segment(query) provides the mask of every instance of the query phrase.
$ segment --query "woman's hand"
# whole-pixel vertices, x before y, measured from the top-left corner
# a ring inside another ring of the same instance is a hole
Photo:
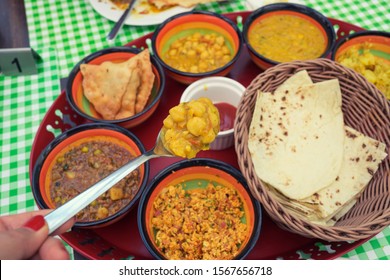
[[[44,216],[53,210],[41,210],[37,211],[0,217],[0,259],[4,260],[7,259],[15,260],[20,259],[48,259],[64,260],[69,259],[69,255],[61,240],[48,235],[48,227],[43,217]],[[66,231],[72,227],[74,223],[74,219],[71,219],[54,232],[53,235],[57,235]]]

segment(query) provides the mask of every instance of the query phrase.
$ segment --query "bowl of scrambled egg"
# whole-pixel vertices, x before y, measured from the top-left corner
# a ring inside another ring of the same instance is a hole
[[[263,6],[252,12],[248,17],[244,23],[243,34],[243,38],[251,58],[254,63],[263,70],[281,63],[297,60],[309,60],[318,58],[328,57],[334,45],[336,37],[334,29],[331,23],[324,15],[313,9],[303,5],[291,3],[277,3]]]
[[[374,31],[361,31],[359,32],[353,33],[345,37],[337,43],[332,55],[332,59],[353,70],[364,76],[367,80],[373,84],[385,95],[387,99],[390,99],[390,32]]]
[[[241,173],[233,167],[223,162],[210,159],[197,158],[178,162],[160,172],[150,183],[141,196],[138,211],[138,226],[143,242],[150,253],[157,259],[203,260],[210,259],[218,260],[229,259],[244,259],[251,251],[255,245],[260,235],[262,220],[261,206],[258,201],[253,198]]]
[[[152,49],[156,58],[166,71],[168,75],[178,82],[185,84],[189,84],[204,77],[213,76],[224,76],[228,74],[239,57],[242,47],[242,37],[240,31],[235,23],[223,15],[205,11],[192,11],[179,14],[168,19],[161,24],[154,33],[152,40]]]

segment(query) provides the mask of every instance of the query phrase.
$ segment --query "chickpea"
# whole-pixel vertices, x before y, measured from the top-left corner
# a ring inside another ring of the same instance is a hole
[[[170,129],[166,130],[166,131],[164,135],[164,139],[166,142],[170,142],[174,140],[172,139],[175,139],[176,135],[175,131],[173,129]]]
[[[185,114],[186,116],[185,108],[180,106],[177,106],[170,109],[169,112],[172,118],[175,122],[180,122],[185,120]]]
[[[207,59],[209,56],[209,52],[206,50],[202,52],[200,56],[201,59]]]
[[[218,46],[222,46],[223,45],[225,40],[224,39],[222,36],[219,36],[216,38],[216,42]]]
[[[177,49],[172,49],[169,51],[169,55],[171,56],[175,56],[177,53],[178,52]]]
[[[196,56],[196,51],[192,49],[190,50],[189,50],[187,54],[188,54],[189,58],[190,56],[191,58]]]
[[[193,110],[193,115],[199,117],[203,116],[206,112],[206,110],[207,110],[205,105],[199,102],[189,102],[188,104],[189,108]]]
[[[223,55],[222,51],[216,51],[214,57],[218,59],[222,58],[223,56]]]
[[[222,46],[218,44],[214,44],[216,45],[213,45],[213,49],[216,50],[221,50],[222,48]]]
[[[201,53],[205,51],[206,49],[206,48],[204,44],[199,44],[196,48],[197,53]]]
[[[221,50],[222,50],[222,53],[226,55],[229,54],[230,54],[230,53],[229,49],[225,46],[223,46]]]
[[[177,49],[183,46],[182,45],[180,42],[181,41],[176,41],[171,44],[171,48],[176,48]]]
[[[200,70],[205,71],[207,69],[207,65],[204,61],[200,61],[198,66]]]
[[[206,122],[203,118],[199,117],[194,117],[190,119],[189,119],[187,123],[187,128],[189,132],[196,136],[200,136],[205,128],[206,128]]]
[[[215,127],[219,124],[219,115],[218,110],[217,112],[211,113],[210,112],[209,116],[211,123],[212,126]]]
[[[169,128],[173,128],[174,124],[174,122],[171,116],[168,116],[168,117],[164,119],[163,124],[165,127]]]
[[[199,40],[199,39],[201,36],[202,35],[198,32],[197,32],[193,34],[193,38],[197,40]]]
[[[230,55],[224,55],[222,59],[223,61],[227,63],[228,62],[231,60]]]
[[[195,65],[191,66],[191,67],[189,72],[196,73],[198,73],[198,66]]]
[[[187,41],[184,43],[184,47],[187,49],[191,49],[192,45],[192,42],[191,41]]]

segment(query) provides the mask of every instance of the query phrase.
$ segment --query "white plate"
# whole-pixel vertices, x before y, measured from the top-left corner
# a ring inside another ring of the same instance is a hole
[[[179,7],[174,7],[158,13],[144,14],[145,15],[130,13],[126,20],[124,24],[128,25],[141,26],[154,25],[159,24],[170,17],[180,13],[190,11],[194,9],[194,7],[189,8]],[[112,21],[116,22],[120,17],[123,13],[123,11],[115,6],[111,1],[107,0],[90,0],[90,2],[95,11],[104,17]],[[137,3],[135,4],[133,9],[137,9],[137,6],[141,0],[137,0]]]
[[[251,11],[259,8],[265,5],[271,4],[278,3],[282,2],[289,3],[303,4],[301,0],[246,0],[246,8]]]

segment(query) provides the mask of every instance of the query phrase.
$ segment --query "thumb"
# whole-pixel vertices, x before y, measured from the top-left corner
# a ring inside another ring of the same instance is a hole
[[[2,232],[0,234],[0,259],[10,259],[14,260],[19,259],[28,259],[32,257],[39,249],[48,236],[48,227],[42,215],[38,215],[33,217],[25,224],[20,228]]]

